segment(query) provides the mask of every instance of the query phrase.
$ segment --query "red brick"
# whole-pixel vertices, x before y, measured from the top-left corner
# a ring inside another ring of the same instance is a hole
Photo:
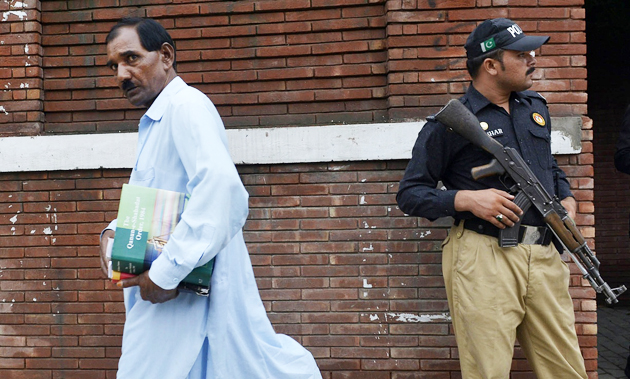
[[[354,19],[345,19],[318,21],[313,21],[312,24],[313,31],[325,31],[354,29],[365,28],[369,27],[369,23],[368,19],[360,18],[356,18]]]
[[[0,357],[50,357],[50,348],[28,347],[0,347]]]
[[[300,78],[310,78],[314,76],[314,72],[312,68],[308,67],[302,68],[287,68],[275,70],[271,70],[261,71],[258,72],[258,79],[263,80],[293,79]]]
[[[201,3],[200,8],[201,14],[206,14],[229,13],[245,13],[254,11],[254,3],[228,2],[211,2],[207,3]]]
[[[234,25],[245,24],[260,24],[269,23],[284,22],[284,13],[258,13],[256,14],[252,14],[242,15],[236,14],[229,16],[230,24],[236,24]]]

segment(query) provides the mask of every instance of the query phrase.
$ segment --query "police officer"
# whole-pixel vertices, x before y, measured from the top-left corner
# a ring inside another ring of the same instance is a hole
[[[587,378],[574,326],[573,304],[568,292],[569,270],[552,242],[552,235],[542,218],[533,207],[525,213],[512,201],[509,179],[497,176],[474,180],[471,175],[471,168],[489,163],[493,157],[433,120],[423,126],[413,149],[413,154],[400,184],[397,200],[401,210],[408,214],[433,220],[451,215],[455,221],[443,245],[443,271],[449,306],[457,342],[463,378],[505,379],[509,377],[514,344],[517,338],[538,378]],[[550,119],[545,99],[535,92],[527,90],[532,86],[536,61],[534,51],[550,39],[546,36],[527,36],[518,25],[509,19],[500,18],[483,21],[466,40],[467,68],[473,82],[460,101],[480,120],[481,126],[489,136],[519,152],[548,192],[558,196],[571,217],[575,217],[576,205],[566,177],[551,154],[550,143]],[[520,219],[522,223],[519,243],[516,247],[500,248],[498,238],[500,229],[513,226]],[[444,187],[436,188],[440,180]]]

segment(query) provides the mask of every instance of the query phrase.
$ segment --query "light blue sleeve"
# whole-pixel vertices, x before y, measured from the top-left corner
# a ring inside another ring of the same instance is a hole
[[[168,123],[172,140],[185,172],[176,174],[188,177],[186,189],[190,195],[190,199],[180,221],[162,252],[152,265],[149,275],[152,281],[164,289],[173,289],[195,267],[204,264],[217,255],[242,228],[246,220],[248,212],[248,194],[243,185],[229,153],[223,124],[215,107],[206,96],[190,87],[185,90],[186,96],[177,95],[171,104],[172,108],[164,114],[161,124]]]

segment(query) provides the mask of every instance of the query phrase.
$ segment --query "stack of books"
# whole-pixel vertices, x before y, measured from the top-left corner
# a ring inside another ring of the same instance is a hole
[[[107,254],[109,261],[109,278],[113,281],[117,281],[137,275],[149,269],[153,261],[159,256],[180,219],[189,197],[183,193],[159,189],[124,184],[121,193],[115,237],[112,241],[108,241]],[[185,291],[191,291],[203,296],[208,296],[210,292],[210,280],[214,266],[214,258],[207,263],[192,270],[190,274],[180,282],[178,288]]]

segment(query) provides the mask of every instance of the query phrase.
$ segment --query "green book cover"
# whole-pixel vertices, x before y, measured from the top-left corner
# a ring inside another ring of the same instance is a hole
[[[111,255],[112,267],[114,271],[132,274],[139,274],[149,269],[153,261],[159,256],[178,222],[188,201],[188,195],[173,191],[123,184],[119,206],[117,226]],[[200,294],[205,295],[209,294],[210,280],[214,264],[214,258],[204,265],[196,268],[180,283],[180,288],[192,290]]]

